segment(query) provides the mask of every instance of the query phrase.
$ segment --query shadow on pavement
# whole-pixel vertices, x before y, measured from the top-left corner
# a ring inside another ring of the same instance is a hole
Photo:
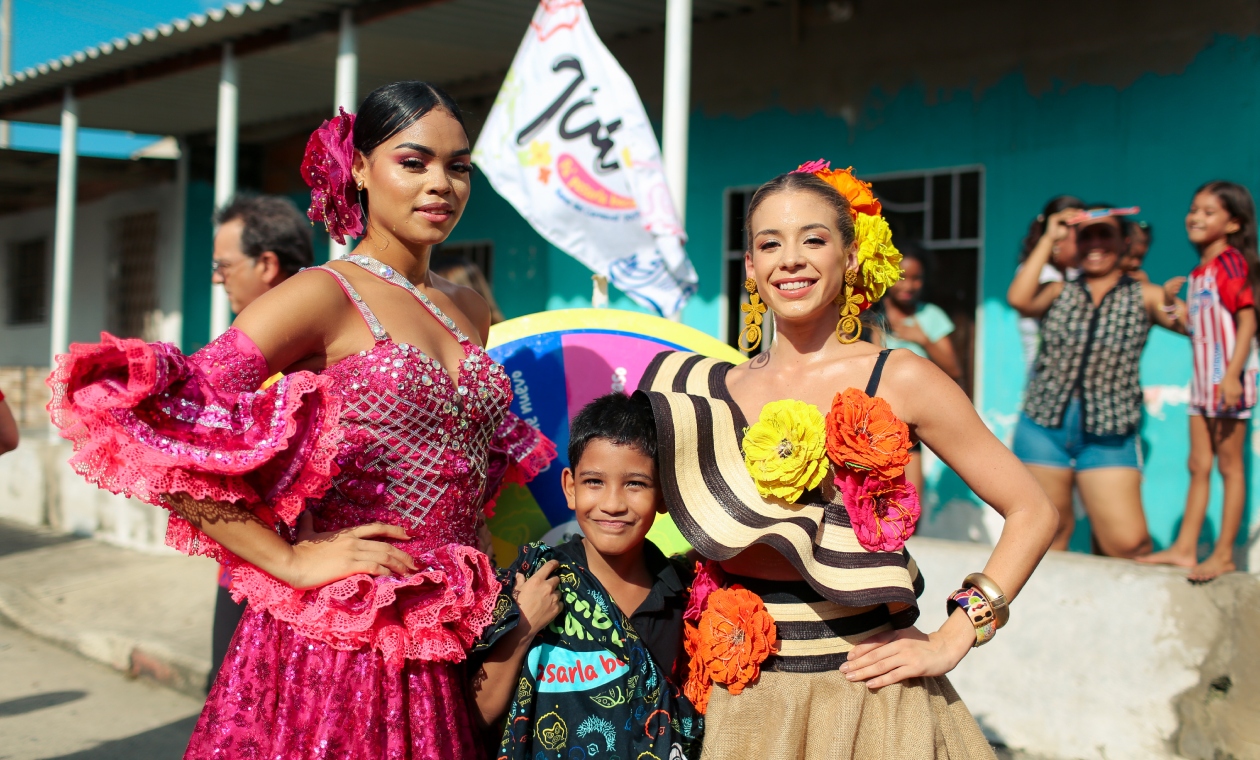
[[[87,696],[87,692],[77,690],[49,692],[11,699],[0,703],[0,717],[11,717],[79,700]]]
[[[179,760],[183,755],[199,715],[193,715],[180,720],[127,738],[105,742],[91,749],[44,759],[49,760],[136,760],[140,758],[147,760]]]
[[[86,539],[80,536],[53,533],[46,530],[20,524],[12,521],[0,519],[0,557],[55,545],[63,544]]]

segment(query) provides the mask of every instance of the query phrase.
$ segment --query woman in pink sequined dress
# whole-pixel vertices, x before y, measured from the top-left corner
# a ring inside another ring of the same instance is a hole
[[[53,419],[75,446],[74,468],[101,487],[172,508],[167,541],[180,551],[211,556],[233,567],[232,591],[250,603],[190,742],[185,758],[466,758],[480,754],[462,663],[465,652],[490,619],[499,588],[488,558],[476,549],[478,521],[504,481],[530,479],[555,457],[552,443],[510,412],[511,382],[483,350],[490,310],[477,294],[428,273],[429,251],[455,227],[469,197],[469,143],[458,108],[448,96],[425,82],[399,82],[371,93],[355,117],[343,113],[312,135],[301,171],[312,188],[311,219],[325,222],[334,237],[361,237],[354,256],[296,275],[246,308],[226,334],[187,358],[172,346],[102,335],[101,344],[74,344],[51,375]],[[263,390],[262,381],[279,370],[285,377]]]

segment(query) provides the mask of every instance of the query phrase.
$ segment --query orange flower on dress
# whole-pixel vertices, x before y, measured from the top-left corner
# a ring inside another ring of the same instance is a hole
[[[689,659],[688,668],[688,677],[683,689],[684,694],[700,714],[706,714],[713,681],[708,675],[704,662],[698,656],[701,639],[698,626],[684,622],[684,651]]]
[[[732,695],[740,694],[744,687],[759,676],[761,663],[774,651],[777,643],[777,629],[759,596],[738,586],[710,593],[707,609],[701,618],[698,628],[697,658],[702,661],[708,676],[714,682],[725,684]]]
[[[872,473],[887,481],[902,475],[909,460],[910,437],[907,425],[895,416],[887,402],[883,398],[869,396],[861,390],[849,388],[834,397],[833,405],[826,418],[828,455],[838,466]]]
[[[800,165],[794,173],[810,173],[831,185],[849,200],[855,220],[858,213],[863,213],[878,217],[882,211],[882,205],[873,195],[871,183],[860,180],[854,176],[852,167],[842,170],[830,170],[830,162],[820,159]]]

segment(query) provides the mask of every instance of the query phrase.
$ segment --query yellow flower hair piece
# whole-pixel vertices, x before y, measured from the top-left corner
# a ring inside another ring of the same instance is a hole
[[[761,494],[795,502],[808,490],[815,488],[822,482],[829,468],[826,450],[826,419],[815,405],[795,400],[781,400],[765,405],[757,422],[746,429],[743,444],[746,467]]]
[[[891,230],[884,217],[858,213],[855,222],[855,239],[857,243],[858,259],[865,291],[868,297],[868,302],[872,303],[883,297],[887,289],[902,277],[901,265],[902,255],[892,242]]]
[[[857,179],[851,167],[842,171],[831,171],[829,161],[819,159],[799,166],[793,173],[810,173],[832,186],[849,201],[855,224],[855,242],[857,246],[861,282],[859,288],[865,297],[860,306],[862,310],[869,308],[884,295],[888,288],[901,278],[900,263],[902,256],[893,244],[890,229],[882,214],[882,206],[874,196],[869,183]]]

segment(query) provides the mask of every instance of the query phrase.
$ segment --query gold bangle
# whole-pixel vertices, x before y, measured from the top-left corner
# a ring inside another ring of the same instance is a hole
[[[998,629],[1004,627],[1009,620],[1010,610],[1006,599],[1001,589],[993,580],[983,573],[972,573],[965,578],[963,584],[964,588],[974,588],[985,596],[994,612]]]

